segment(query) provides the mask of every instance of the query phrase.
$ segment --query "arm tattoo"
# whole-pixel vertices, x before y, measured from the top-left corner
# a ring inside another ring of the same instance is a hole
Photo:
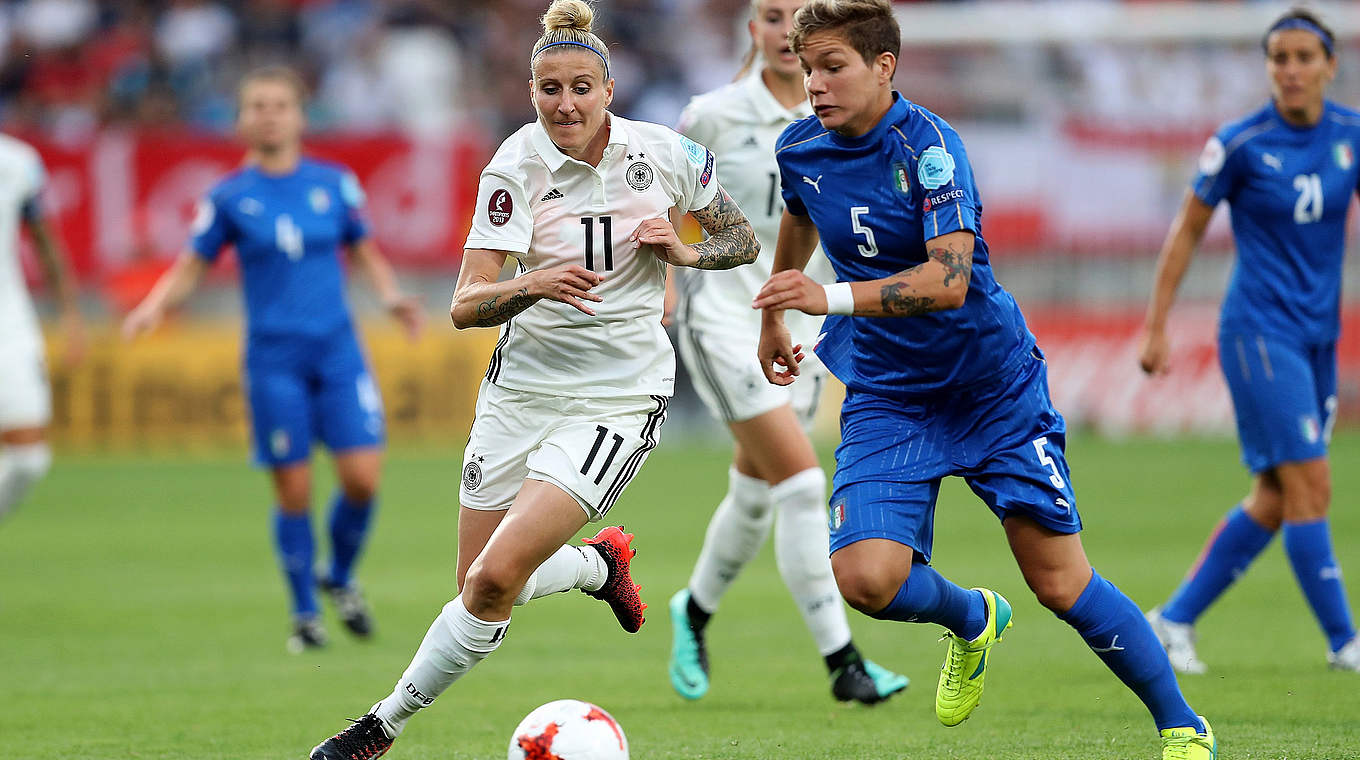
[[[909,281],[914,275],[918,276],[923,265],[919,265],[899,274],[904,279],[881,286],[881,304],[884,314],[895,316],[918,316],[945,308],[938,303],[934,296],[919,295],[916,289]],[[966,287],[971,279],[972,251],[956,244],[945,247],[936,247],[929,250],[927,255],[929,259],[939,262],[946,269],[942,283],[945,288],[951,287],[957,279]]]
[[[699,255],[698,261],[691,266],[700,269],[728,269],[755,261],[760,248],[751,225],[737,205],[720,185],[715,199],[706,208],[690,212],[708,234],[707,240],[692,246]]]
[[[966,287],[971,279],[972,259],[972,251],[956,244],[953,244],[946,248],[933,248],[927,252],[928,258],[936,260],[946,268],[946,274],[943,283],[946,287],[950,286],[956,278],[962,278],[963,283]]]
[[[479,327],[487,327],[499,325],[507,321],[533,304],[537,299],[530,297],[527,288],[522,287],[501,302],[502,294],[496,295],[478,304],[476,309],[477,317],[473,324]]]
[[[881,286],[881,303],[883,312],[888,315],[899,316],[919,316],[936,310],[936,304],[935,299],[931,297],[913,295],[911,286],[905,282],[894,282]]]

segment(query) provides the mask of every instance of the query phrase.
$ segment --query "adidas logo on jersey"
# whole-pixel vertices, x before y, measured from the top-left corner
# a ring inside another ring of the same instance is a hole
[[[743,143],[743,147],[759,147],[759,143],[754,135],[749,135]]]
[[[557,188],[552,188],[552,189],[541,198],[540,197],[540,202],[544,202],[557,199],[560,199],[564,197],[563,193]]]

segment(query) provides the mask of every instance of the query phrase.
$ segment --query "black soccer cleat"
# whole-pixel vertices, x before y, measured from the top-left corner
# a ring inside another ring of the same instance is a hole
[[[908,686],[910,680],[905,677],[887,670],[868,660],[856,660],[836,670],[832,675],[832,693],[836,700],[844,702],[854,701],[862,704],[871,705],[884,701]]]
[[[382,756],[391,748],[393,740],[387,736],[380,719],[373,713],[369,713],[356,720],[351,720],[351,725],[312,749],[308,760],[374,760]]]
[[[327,643],[328,638],[325,629],[318,618],[310,617],[295,620],[293,633],[286,642],[287,651],[294,654],[300,654],[304,651],[323,648]]]
[[[317,581],[319,587],[334,604],[344,626],[350,633],[359,638],[366,639],[372,636],[374,626],[370,609],[357,584],[353,583],[346,586],[340,586],[331,582],[329,578],[323,575]]]

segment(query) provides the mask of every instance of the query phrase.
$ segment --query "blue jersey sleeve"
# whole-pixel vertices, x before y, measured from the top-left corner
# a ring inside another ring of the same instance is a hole
[[[1197,171],[1191,185],[1192,190],[1196,197],[1210,207],[1215,207],[1223,200],[1231,196],[1238,182],[1239,166],[1233,155],[1227,153],[1225,146],[1227,135],[1222,130],[1206,142],[1198,160]]]
[[[236,242],[236,230],[229,217],[225,212],[223,200],[219,193],[213,192],[200,201],[191,229],[190,248],[202,259],[210,263],[215,261],[223,246]]]
[[[775,148],[776,160],[780,176],[780,192],[787,211],[795,216],[807,216],[808,212],[806,206],[798,195],[796,182],[802,177],[789,169],[781,154],[792,142],[796,142],[796,138],[792,136],[797,130],[800,122],[795,122],[787,127],[776,140]]]
[[[363,212],[366,196],[356,176],[350,171],[344,171],[339,182],[339,190],[345,213],[341,238],[345,244],[352,244],[368,237],[370,232]]]
[[[962,141],[951,128],[937,129],[932,131],[935,140],[917,155],[913,180],[920,188],[922,204],[923,241],[953,232],[964,230],[979,234],[979,217],[981,205],[971,168]]]

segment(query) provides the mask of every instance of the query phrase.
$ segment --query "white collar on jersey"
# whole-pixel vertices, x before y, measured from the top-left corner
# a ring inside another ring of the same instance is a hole
[[[786,108],[779,102],[765,84],[761,75],[762,67],[758,58],[752,72],[742,81],[750,94],[756,116],[765,123],[786,123],[814,115],[810,103],[806,98],[792,109]]]
[[[554,144],[540,120],[536,119],[533,124],[530,137],[533,146],[551,172],[556,173],[571,159]],[[626,145],[628,141],[627,131],[625,127],[626,120],[616,117],[606,110],[606,118],[610,128],[609,140],[604,153],[608,156],[610,146],[619,145]]]

